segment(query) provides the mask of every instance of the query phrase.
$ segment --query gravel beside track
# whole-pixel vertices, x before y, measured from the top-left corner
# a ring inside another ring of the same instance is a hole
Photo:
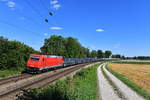
[[[79,64],[81,65],[76,65],[73,67],[71,67],[62,71],[56,72],[52,74],[50,74],[46,76],[35,80],[30,82],[30,83],[19,85],[18,86],[11,89],[7,91],[5,91],[2,93],[0,93],[0,100],[14,100],[16,93],[18,93],[21,89],[28,88],[35,88],[41,86],[42,86],[42,87],[50,84],[51,83],[52,83],[58,79],[65,77],[65,76],[70,74],[75,71],[80,69],[85,66],[89,64]]]
[[[0,79],[0,86],[4,84],[10,84],[10,83],[19,81],[19,80],[27,78],[33,76],[30,74],[23,74],[15,76],[2,79]]]
[[[97,71],[98,71],[99,89],[100,87],[99,91],[100,89],[100,95],[102,96],[100,96],[102,100],[144,100],[144,98],[140,96],[134,91],[131,89],[121,81],[108,71],[107,71],[106,67],[105,69],[106,64],[104,64],[100,66]],[[109,78],[117,87],[121,93],[122,93],[125,98],[121,98],[118,96],[117,95],[113,88],[112,84],[110,84],[106,78],[104,76],[100,67],[102,67],[103,65],[103,69],[105,73]]]

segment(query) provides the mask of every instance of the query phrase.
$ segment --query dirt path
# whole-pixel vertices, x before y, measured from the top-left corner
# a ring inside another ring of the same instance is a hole
[[[106,70],[105,65],[107,64],[105,64],[101,65],[98,69],[98,75],[100,95],[102,96],[100,96],[102,100],[144,100],[144,99],[131,89],[122,82],[109,72]],[[121,97],[120,95],[121,93]]]
[[[100,68],[99,66],[97,71],[98,73],[99,87],[100,93],[99,91],[100,95],[99,98],[100,96],[100,100],[102,99],[103,100],[121,100],[116,94],[112,87],[108,82],[104,76],[102,72],[101,67],[104,65],[100,65]]]

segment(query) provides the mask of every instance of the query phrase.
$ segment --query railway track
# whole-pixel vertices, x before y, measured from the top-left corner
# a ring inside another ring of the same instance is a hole
[[[0,86],[8,84],[19,81],[23,79],[25,79],[36,75],[25,73],[20,75],[19,75],[6,78],[0,79]],[[47,72],[43,73],[40,73],[42,74],[49,73]],[[61,69],[63,68],[58,68]],[[54,71],[56,70],[51,70]],[[38,75],[39,75],[39,74],[35,74]]]
[[[24,73],[26,74],[23,74],[11,77],[2,79],[0,79],[0,86],[6,84],[8,84],[9,82],[9,84],[13,82],[17,82],[17,81],[33,76],[30,74]]]
[[[16,94],[17,93],[23,89],[28,88],[35,88],[41,86],[43,87],[48,85],[52,83],[58,79],[62,78],[67,75],[68,75],[77,70],[89,64],[90,63],[85,63],[87,64],[74,65],[76,66],[71,67],[68,69],[66,69],[62,71],[56,72],[53,74],[48,75],[44,77],[38,79],[27,84],[24,84],[10,90],[6,91],[4,91],[4,92],[0,94],[0,99],[3,100],[10,100],[14,99],[14,97]]]
[[[19,75],[6,78],[0,79],[0,86],[13,83],[14,82],[21,81],[19,80],[25,79],[36,75],[25,73],[20,75]],[[40,74],[42,74],[49,73],[47,72],[43,73]],[[63,68],[60,68],[56,70],[58,70]],[[55,70],[51,70],[54,71],[55,71]],[[39,75],[38,73],[37,75]]]

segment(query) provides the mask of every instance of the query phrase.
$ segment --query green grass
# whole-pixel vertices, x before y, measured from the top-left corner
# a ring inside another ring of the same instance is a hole
[[[113,70],[112,70],[107,64],[106,69],[114,75],[128,86],[135,91],[140,95],[144,97],[145,99],[150,100],[150,93],[145,90],[131,81],[124,75],[117,72]]]
[[[116,61],[111,63],[123,64],[142,64],[149,65],[150,63],[150,62],[134,62],[122,61]]]
[[[44,88],[40,88],[24,90],[23,93],[18,95],[18,100],[95,100],[97,96],[97,67],[101,64],[97,64],[85,69],[83,69],[75,74],[72,79],[69,77],[62,81],[58,81],[54,84],[48,86]]]
[[[21,74],[21,72],[25,69],[7,69],[3,70],[0,70],[0,78],[9,77],[7,76],[12,76],[16,75]]]

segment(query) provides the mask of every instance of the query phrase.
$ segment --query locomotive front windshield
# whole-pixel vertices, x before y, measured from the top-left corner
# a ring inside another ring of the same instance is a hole
[[[35,61],[39,61],[40,57],[35,56],[31,56],[30,59],[31,60]]]

